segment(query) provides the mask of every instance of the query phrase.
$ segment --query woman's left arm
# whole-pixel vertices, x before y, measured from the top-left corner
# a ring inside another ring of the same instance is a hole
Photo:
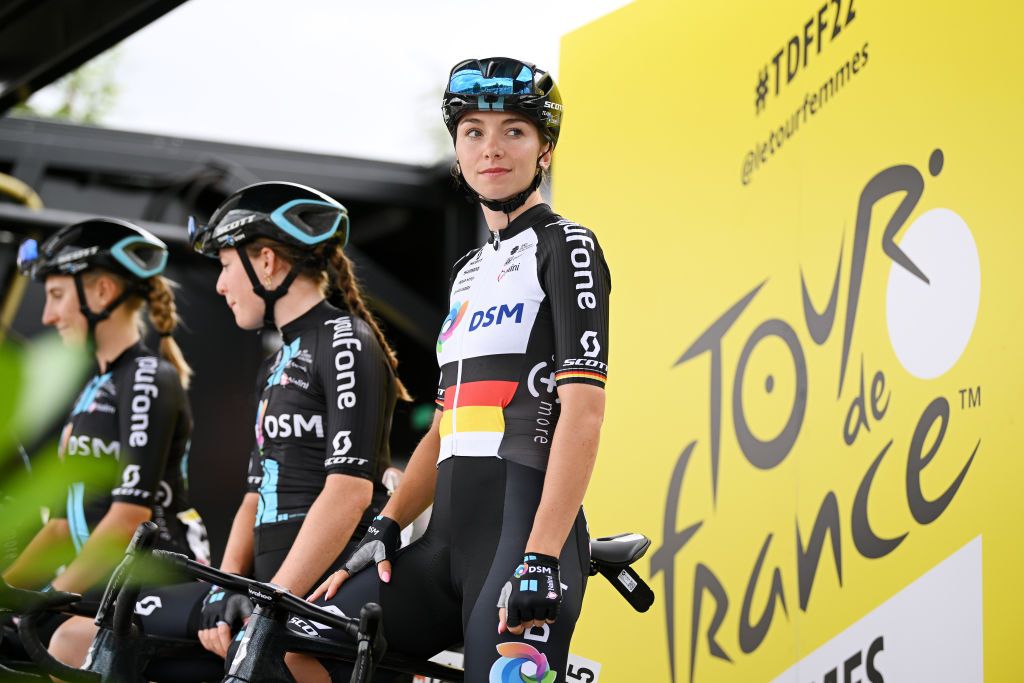
[[[290,590],[293,594],[303,596],[310,592],[318,578],[324,574],[350,539],[365,510],[371,503],[373,488],[371,481],[364,478],[340,474],[329,474],[326,479],[324,487],[310,508],[297,537],[285,560],[271,581]]]
[[[561,405],[561,413],[553,437],[541,501],[535,516],[531,533],[525,551],[555,557],[559,556],[580,508],[589,483],[596,459],[605,405],[605,392],[603,388],[584,384],[567,384],[558,387],[557,391]]]
[[[304,520],[298,536],[272,581],[289,589],[296,595],[307,595],[349,542],[358,524],[372,501],[374,484],[384,468],[378,461],[387,451],[387,442],[394,400],[394,378],[382,349],[370,327],[357,316],[348,312],[341,313],[324,328],[333,335],[324,338],[316,352],[319,375],[325,398],[324,466],[327,480]]]
[[[585,227],[563,220],[538,233],[537,257],[540,283],[550,305],[554,345],[553,372],[561,411],[552,438],[541,500],[525,551],[558,558],[583,500],[595,463],[605,408],[605,386],[608,370],[611,275],[596,235]]]
[[[126,548],[138,526],[152,518],[152,511],[150,507],[124,502],[114,502],[104,516],[92,531],[77,557],[68,565],[67,569],[52,581],[53,588],[57,590],[80,593],[102,584],[121,560]]]
[[[503,587],[498,599],[499,634],[507,629],[517,635],[532,626],[555,622],[561,598],[558,577],[558,559],[582,503],[595,463],[605,405],[605,386],[608,370],[609,326],[611,276],[596,236],[585,227],[560,219],[538,232],[537,259],[539,281],[550,306],[554,347],[553,374],[561,409],[551,443],[541,497],[521,565],[511,569],[512,577]],[[525,571],[545,579],[545,589],[537,591],[534,581],[519,581]]]

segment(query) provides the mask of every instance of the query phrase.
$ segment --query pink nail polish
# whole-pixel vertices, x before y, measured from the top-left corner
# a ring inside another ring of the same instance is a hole
[[[386,571],[383,571],[381,575],[382,581],[386,583],[390,583],[390,573]]]

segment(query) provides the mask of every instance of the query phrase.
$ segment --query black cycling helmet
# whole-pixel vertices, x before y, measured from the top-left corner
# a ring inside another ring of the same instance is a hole
[[[564,109],[559,91],[550,74],[530,63],[503,57],[471,59],[460,62],[451,71],[442,106],[444,119],[450,133],[454,138],[459,118],[468,111],[513,111],[523,114],[536,124],[542,135],[554,146],[558,140]]]
[[[560,93],[550,74],[530,63],[503,57],[464,60],[453,67],[443,96],[442,113],[447,127],[454,140],[459,119],[469,111],[512,111],[522,114],[535,124],[552,148],[557,144],[564,111]],[[460,184],[471,199],[493,210],[509,214],[522,206],[530,195],[540,186],[542,175],[539,161],[533,181],[526,189],[510,197],[496,200],[483,197],[469,186],[459,169],[457,174]]]
[[[20,245],[17,262],[19,270],[28,277],[41,282],[48,275],[73,275],[79,299],[79,308],[88,321],[90,334],[97,323],[107,318],[116,307],[133,294],[146,295],[149,290],[148,280],[162,273],[167,265],[168,253],[166,244],[144,229],[125,221],[111,218],[94,218],[64,227],[40,245],[35,239],[27,239]],[[82,273],[93,268],[102,268],[124,277],[128,285],[118,298],[98,313],[88,309],[81,278]]]
[[[255,292],[265,302],[264,327],[274,327],[274,303],[283,296],[298,273],[298,263],[294,265],[280,286],[273,290],[266,289],[258,278],[243,245],[252,240],[260,237],[309,250],[312,261],[319,259],[311,253],[318,245],[336,239],[344,246],[348,241],[349,223],[347,209],[332,198],[310,187],[288,182],[272,181],[253,184],[239,190],[230,196],[216,209],[207,225],[201,227],[190,217],[188,229],[190,242],[194,250],[213,259],[222,248],[233,248],[237,250]]]

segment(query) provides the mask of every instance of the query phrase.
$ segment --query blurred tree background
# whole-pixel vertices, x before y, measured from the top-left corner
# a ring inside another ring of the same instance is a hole
[[[115,48],[98,56],[34,95],[26,102],[18,105],[11,110],[16,115],[25,115],[64,120],[76,123],[96,125],[100,124],[116,103],[119,90],[115,74],[121,58],[121,51]]]

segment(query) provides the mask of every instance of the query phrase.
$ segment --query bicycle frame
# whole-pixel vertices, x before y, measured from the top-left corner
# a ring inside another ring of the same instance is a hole
[[[359,619],[332,613],[291,594],[281,587],[230,574],[196,562],[180,554],[152,549],[157,533],[156,526],[148,521],[137,530],[124,559],[114,572],[98,608],[95,622],[100,628],[83,669],[74,669],[56,661],[39,641],[34,621],[42,610],[68,606],[80,597],[72,594],[20,591],[18,605],[24,614],[19,631],[30,657],[47,673],[73,683],[141,683],[146,665],[156,656],[164,657],[199,648],[198,643],[144,635],[134,623],[133,617],[140,586],[134,575],[143,559],[152,556],[188,576],[248,595],[255,606],[223,683],[244,683],[295,682],[285,663],[285,654],[290,651],[354,663],[351,683],[368,683],[377,668],[457,683],[465,680],[462,670],[385,651],[381,607],[371,602],[362,608]],[[640,535],[624,534],[592,542],[591,576],[599,573],[606,577],[637,611],[647,611],[655,597],[649,588],[630,566],[646,553],[651,541]],[[290,631],[286,625],[291,615],[339,629],[351,638],[353,643],[341,643]]]

